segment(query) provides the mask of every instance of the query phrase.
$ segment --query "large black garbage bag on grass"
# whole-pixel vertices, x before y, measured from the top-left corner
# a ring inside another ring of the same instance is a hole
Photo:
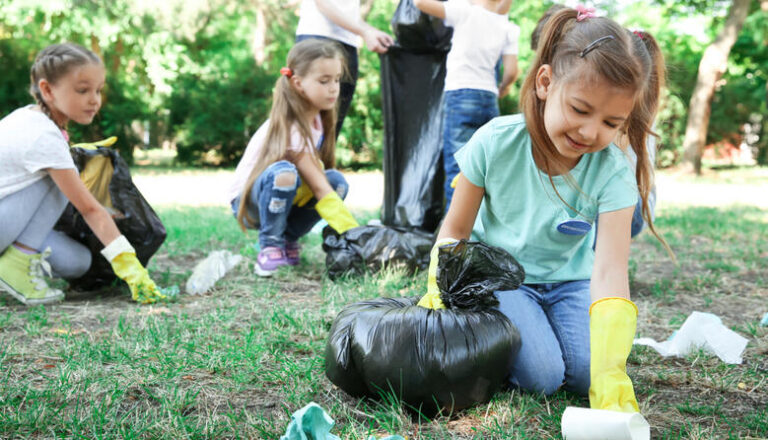
[[[82,172],[91,159],[108,158],[113,169],[112,176],[108,184],[109,211],[112,215],[118,228],[136,250],[137,258],[146,267],[151,257],[162,244],[166,236],[166,231],[160,219],[133,183],[128,166],[114,149],[100,147],[96,149],[71,148],[71,153],[78,169]],[[91,267],[82,277],[72,280],[68,280],[73,287],[83,290],[91,290],[108,285],[116,279],[110,264],[100,253],[104,246],[96,237],[75,208],[70,203],[54,228],[66,234],[89,248],[93,257]]]
[[[473,311],[445,309],[437,310],[427,309],[416,305],[420,298],[381,298],[360,302],[347,307],[337,317],[332,326],[325,353],[327,377],[335,384],[354,397],[382,398],[387,395],[400,399],[408,408],[430,417],[441,412],[445,415],[489,400],[496,391],[500,389],[520,347],[520,336],[513,324],[497,310]]]
[[[420,269],[426,269],[429,263],[429,255],[432,245],[432,235],[416,230],[410,231],[400,228],[377,226],[362,226],[348,230],[343,234],[339,234],[330,227],[326,227],[323,231],[323,249],[326,253],[326,266],[329,277],[334,280],[345,273],[360,275],[367,271],[374,273],[386,266],[405,266],[409,271],[414,272]]]
[[[484,289],[515,290],[522,280],[523,270],[509,254],[497,256],[495,249],[482,244],[463,241],[440,252],[452,257],[439,259],[443,276],[453,273],[466,277],[466,282],[442,282],[444,286],[456,287],[456,292],[440,292],[446,298],[462,298],[453,302],[454,308],[434,310],[416,306],[420,298],[380,298],[352,304],[341,311],[331,327],[325,353],[326,375],[335,384],[352,396],[377,398],[389,395],[398,398],[409,408],[430,418],[438,413],[446,414],[488,401],[503,384],[521,345],[519,333],[513,324],[487,300],[476,303],[463,300],[463,296],[472,290],[479,295],[492,296],[493,292]],[[499,270],[503,267],[511,267],[516,275],[492,273],[492,269],[455,269],[453,265],[466,266],[465,262],[455,256],[467,254],[472,266],[487,264]],[[488,261],[485,257],[494,255],[500,260]],[[480,281],[482,277],[488,277],[486,284]],[[475,253],[485,255],[481,259]]]

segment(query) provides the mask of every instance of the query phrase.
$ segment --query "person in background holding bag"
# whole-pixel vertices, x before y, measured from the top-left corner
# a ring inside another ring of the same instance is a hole
[[[77,278],[86,272],[91,264],[91,253],[86,247],[53,228],[70,201],[104,246],[102,254],[110,262],[115,274],[128,284],[134,300],[143,303],[151,303],[164,297],[137,258],[134,249],[118,229],[113,219],[82,182],[69,151],[66,127],[70,120],[83,124],[90,124],[101,106],[101,91],[105,81],[105,70],[99,56],[75,43],[52,44],[39,53],[31,68],[31,93],[38,104],[19,108],[0,121],[0,253],[0,287],[21,302],[28,305],[50,303],[64,298],[63,292],[51,288],[46,284],[45,275],[53,275],[65,278]]]
[[[228,200],[242,229],[258,229],[260,250],[255,266],[255,273],[260,276],[270,276],[280,267],[297,265],[299,261],[299,238],[308,233],[321,217],[340,234],[358,225],[342,202],[348,191],[347,182],[339,171],[332,169],[335,165],[335,130],[340,80],[344,70],[344,56],[340,45],[329,40],[309,39],[297,43],[289,52],[287,62],[275,84],[270,118],[260,127],[251,139],[236,169]]]
[[[337,42],[343,50],[347,73],[342,79],[340,93],[335,132],[335,137],[338,138],[355,90],[358,77],[358,50],[361,36],[368,49],[380,54],[385,53],[394,42],[391,36],[363,21],[360,16],[360,0],[303,0],[300,9],[300,16],[296,31],[296,42],[315,38],[331,40]]]
[[[507,0],[477,0],[470,2],[463,0],[450,0],[445,2],[437,0],[414,0],[414,5],[425,13],[444,20],[446,26],[453,28],[451,48],[447,55],[443,105],[443,164],[445,172],[445,213],[449,210],[454,190],[452,183],[459,171],[454,155],[482,125],[499,115],[498,99],[506,95],[518,72],[517,61],[519,28],[510,22],[506,15],[498,11],[510,9]],[[500,57],[504,68],[500,86],[496,81],[496,65]]]
[[[591,408],[628,412],[639,411],[633,385],[625,370],[635,333],[637,308],[629,298],[628,264],[632,215],[639,193],[648,227],[671,253],[667,244],[656,232],[648,212],[647,198],[654,178],[645,147],[658,106],[658,85],[663,83],[664,66],[656,66],[654,56],[625,29],[607,18],[596,17],[590,8],[560,9],[546,22],[534,60],[520,91],[523,114],[497,118],[481,128],[455,156],[461,169],[452,205],[439,232],[433,251],[426,294],[418,304],[431,308],[443,308],[435,282],[437,254],[441,245],[473,236],[481,229],[484,242],[505,249],[521,263],[527,275],[519,290],[496,292],[500,310],[518,328],[523,344],[508,375],[511,387],[551,395],[561,387],[589,397]],[[621,150],[612,143],[621,132],[627,136],[639,159],[635,175]],[[596,233],[593,223],[600,214],[600,228]]]

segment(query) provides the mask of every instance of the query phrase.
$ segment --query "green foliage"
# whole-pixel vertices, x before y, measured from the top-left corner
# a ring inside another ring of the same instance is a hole
[[[130,161],[134,147],[141,146],[142,127],[151,126],[150,148],[166,143],[177,146],[179,162],[230,165],[238,160],[249,138],[268,116],[274,82],[294,39],[298,3],[275,0],[211,0],[203,2],[132,0],[5,0],[0,9],[0,117],[32,101],[28,94],[29,68],[36,54],[50,43],[70,41],[84,45],[102,55],[107,71],[104,106],[95,122],[87,127],[71,127],[73,141],[88,141],[114,135],[119,137],[118,149]],[[703,51],[712,42],[723,23],[731,2],[720,0],[657,0],[648,4],[622,4],[601,0],[593,2],[599,11],[632,28],[648,29],[658,40],[668,62],[668,87],[664,108],[656,125],[661,136],[659,160],[661,166],[673,165],[680,159],[688,106]],[[768,98],[765,93],[768,76],[768,12],[761,10],[756,0],[729,58],[729,66],[713,98],[708,142],[740,139],[743,125],[751,119],[760,127],[759,158],[768,163]],[[383,129],[379,55],[362,47],[359,62],[360,75],[354,99],[338,141],[337,158],[341,167],[364,168],[381,166]],[[501,114],[518,113],[519,89],[533,55],[528,39],[538,19],[551,3],[526,0],[513,2],[509,16],[520,27],[519,78],[508,96],[500,101]],[[375,0],[366,20],[379,29],[390,31],[390,20],[398,2],[394,0]],[[257,38],[263,29],[264,41]]]

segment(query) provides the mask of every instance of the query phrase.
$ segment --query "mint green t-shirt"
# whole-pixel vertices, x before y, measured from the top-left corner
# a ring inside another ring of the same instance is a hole
[[[553,189],[547,174],[540,171],[534,162],[530,137],[522,114],[497,117],[479,129],[465,146],[454,154],[463,175],[473,184],[484,188],[485,192],[472,233],[472,238],[505,249],[521,263],[526,272],[525,283],[546,283],[590,279],[594,261],[595,219],[598,213],[609,212],[633,206],[637,203],[638,193],[634,174],[622,151],[613,144],[597,153],[585,154],[570,173],[578,188],[572,187],[563,176],[554,176],[553,180],[560,195],[577,213],[561,201]],[[572,218],[592,223],[592,228],[584,235],[568,235],[557,231],[557,225]]]

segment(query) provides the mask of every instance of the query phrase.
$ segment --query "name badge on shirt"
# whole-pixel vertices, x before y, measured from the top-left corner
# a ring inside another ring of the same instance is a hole
[[[589,232],[592,226],[589,222],[581,220],[575,219],[570,219],[562,222],[557,225],[557,230],[561,233],[568,235],[583,235]]]

